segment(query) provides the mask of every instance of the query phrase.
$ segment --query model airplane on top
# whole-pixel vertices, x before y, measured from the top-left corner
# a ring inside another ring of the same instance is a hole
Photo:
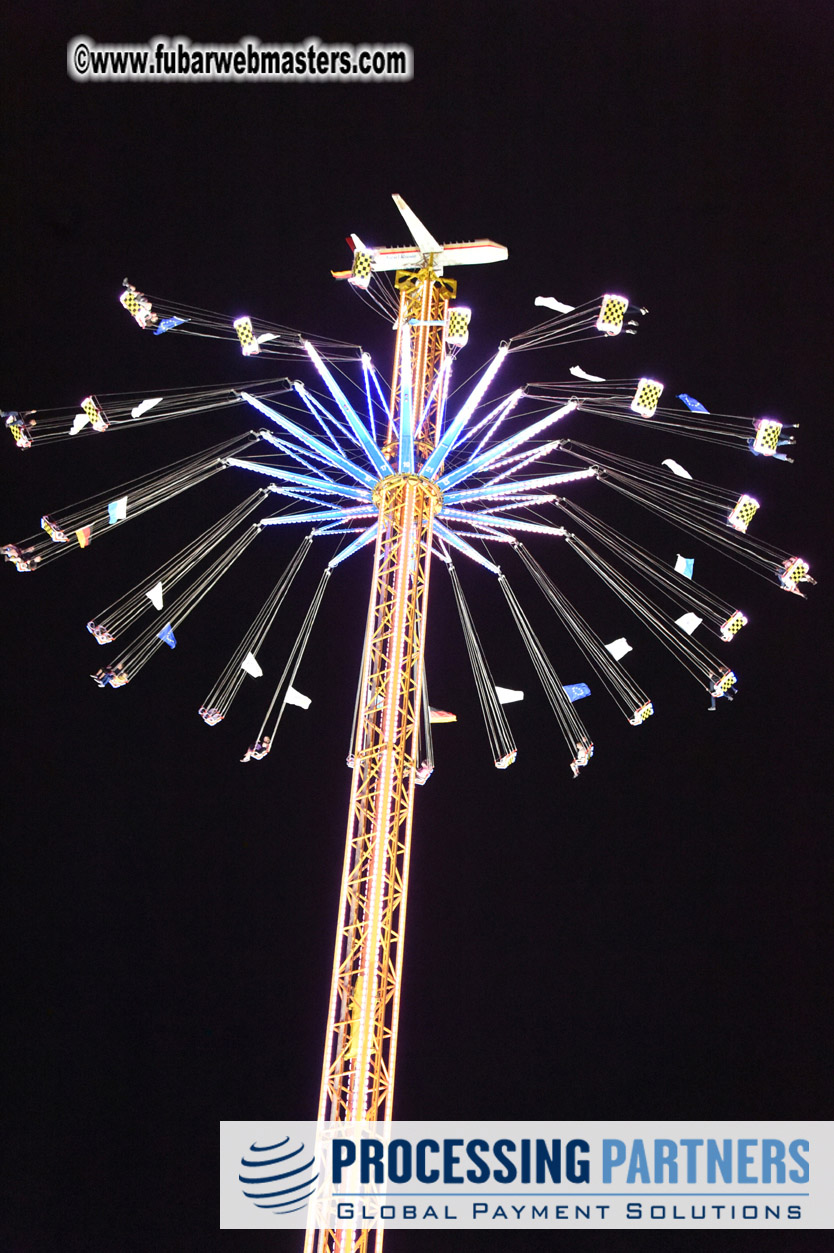
[[[373,272],[407,269],[419,269],[430,260],[435,274],[442,275],[444,266],[490,263],[508,259],[508,248],[485,239],[453,244],[440,244],[399,195],[394,194],[393,199],[408,227],[416,246],[374,248],[366,246],[356,234],[349,235],[348,242],[355,253],[352,270],[332,272],[335,278],[348,280],[354,286],[367,288]]]

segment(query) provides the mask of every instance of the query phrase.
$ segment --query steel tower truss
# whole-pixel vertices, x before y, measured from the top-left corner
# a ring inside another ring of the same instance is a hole
[[[400,303],[395,350],[395,367],[392,390],[392,414],[401,413],[402,338],[408,334],[410,341],[413,413],[424,416],[415,425],[417,445],[425,458],[437,442],[445,395],[443,381],[440,377],[444,352],[448,305],[456,293],[456,281],[439,277],[430,267],[425,267],[418,272],[404,271],[397,274],[395,284],[400,293]],[[385,452],[391,454],[396,451],[396,424],[392,415]]]
[[[420,710],[433,522],[443,498],[436,483],[418,473],[396,473],[379,481],[372,498],[379,511],[372,586],[369,603],[353,757],[353,772],[318,1121],[391,1121],[415,780],[419,760]],[[424,461],[437,439],[437,412],[441,401],[437,377],[443,360],[446,311],[455,286],[428,267],[397,275],[400,299],[391,425],[385,452],[392,464],[400,459],[400,424],[410,420],[414,431],[426,427],[432,435],[415,440],[417,458]],[[309,1231],[306,1249],[342,1253],[381,1249],[383,1233],[356,1230]]]

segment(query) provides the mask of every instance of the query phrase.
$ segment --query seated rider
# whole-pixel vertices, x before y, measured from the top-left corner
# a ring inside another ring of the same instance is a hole
[[[252,759],[259,760],[266,756],[270,750],[271,744],[271,740],[270,736],[264,735],[261,740],[257,741],[247,749],[245,756],[241,758],[241,762],[246,762]]]
[[[797,585],[798,582],[806,582],[815,586],[816,580],[810,576],[807,564],[799,558],[789,556],[777,570],[777,578],[782,587],[793,593],[805,597]]]
[[[128,673],[120,663],[114,663],[113,667],[108,667],[110,685],[114,688],[125,685],[128,681]]]
[[[574,778],[578,777],[579,769],[587,765],[590,758],[593,754],[593,744],[589,739],[585,738],[576,742],[576,756],[571,763],[571,767]]]
[[[433,765],[428,759],[423,759],[415,772],[415,784],[420,785],[424,785],[433,772]]]
[[[733,701],[733,693],[736,693],[737,689],[735,685],[731,686],[728,690],[722,690],[720,686],[723,676],[712,673],[709,679],[709,691],[711,703],[707,711],[715,711],[716,707],[716,700],[722,697],[726,697],[729,701]]]
[[[774,449],[760,449],[756,447],[756,436],[747,439],[748,448],[755,456],[767,456],[793,463],[793,458],[778,452]],[[776,447],[795,444],[795,437],[791,436],[782,437],[781,429],[792,429],[796,424],[782,424],[777,440]],[[753,425],[757,432],[767,419],[754,420]]]
[[[124,280],[123,287],[132,294],[135,302],[135,310],[132,315],[143,330],[157,324],[159,320],[158,314],[153,311],[152,306],[148,298],[133,285]],[[121,303],[125,303],[124,298]]]
[[[109,665],[101,669],[91,676],[101,689],[108,684],[114,688],[122,686],[128,682],[128,675],[123,666],[119,663],[115,663],[111,666]]]
[[[9,544],[0,548],[5,560],[13,563],[19,572],[33,572],[38,564],[42,559],[40,555],[28,555],[35,553],[35,545],[22,549],[16,544]]]
[[[35,410],[27,411],[0,411],[0,418],[4,419],[5,425],[10,431],[19,448],[31,448],[32,440],[28,432],[37,424],[36,419],[29,417],[37,411]]]
[[[114,641],[114,637],[110,631],[103,625],[97,624],[92,620],[86,624],[88,630],[96,639],[101,644],[106,644]]]

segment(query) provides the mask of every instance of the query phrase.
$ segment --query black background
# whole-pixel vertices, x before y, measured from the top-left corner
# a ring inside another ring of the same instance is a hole
[[[347,265],[346,233],[383,245],[406,239],[389,193],[397,190],[441,240],[489,237],[509,246],[509,262],[455,274],[474,319],[459,378],[535,319],[536,294],[577,302],[620,289],[651,310],[639,338],[510,359],[507,383],[562,378],[571,363],[618,377],[655,376],[724,413],[772,414],[802,424],[793,466],[576,415],[571,435],[656,462],[673,455],[698,476],[760,497],[755,534],[808,559],[821,584],[802,602],[591,484],[576,484],[575,498],[662,554],[695,554],[697,577],[748,613],[750,624],[725,655],[739,676],[739,698],[707,717],[707,697],[623,608],[547,541],[535,551],[604,638],[628,635],[631,671],[653,697],[657,716],[635,731],[595,693],[582,707],[597,753],[578,782],[492,577],[461,560],[458,568],[499,683],[528,692],[510,711],[520,756],[506,774],[493,770],[444,570],[435,571],[427,662],[433,703],[458,712],[458,724],[436,728],[437,771],[417,799],[395,1114],[404,1119],[824,1119],[830,1111],[830,631],[826,617],[830,504],[831,4],[606,2],[513,6],[223,5],[208,13],[176,5],[47,5],[11,19],[3,74],[7,252],[2,407],[73,405],[82,395],[242,379],[247,368],[232,344],[141,335],[116,301],[124,274],[144,290],[215,310],[258,316],[364,344],[387,374],[391,335],[328,270]],[[297,684],[314,699],[309,713],[289,709],[271,758],[241,770],[237,759],[256,732],[270,687],[248,685],[223,725],[209,731],[195,711],[295,544],[291,536],[268,532],[134,685],[102,693],[86,677],[104,658],[83,624],[254,486],[229,473],[28,580],[5,568],[6,841],[11,883],[11,1028],[16,1106],[3,1243],[8,1249],[155,1250],[297,1248],[297,1237],[214,1231],[218,1120],[315,1117],[349,781],[345,765],[370,566],[367,552],[335,574]],[[415,48],[411,84],[77,84],[66,77],[66,40],[82,33],[102,43],[183,34],[196,41],[402,40]],[[41,515],[244,429],[249,419],[233,412],[22,453],[4,442],[3,542],[34,533]],[[316,548],[272,646],[274,675],[324,561]],[[506,1236],[395,1234],[385,1248],[499,1248]],[[563,681],[594,680],[540,607],[535,615]],[[583,1237],[608,1250],[636,1239],[616,1231]],[[519,1249],[550,1247],[554,1233],[515,1235]],[[532,599],[508,556],[507,574]]]

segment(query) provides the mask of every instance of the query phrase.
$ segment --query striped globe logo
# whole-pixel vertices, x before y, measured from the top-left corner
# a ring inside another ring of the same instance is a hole
[[[268,1210],[280,1215],[293,1213],[304,1208],[309,1198],[315,1194],[318,1175],[314,1153],[301,1142],[294,1145],[288,1136],[278,1142],[266,1145],[253,1143],[241,1159],[241,1171],[239,1178],[244,1195],[259,1209]]]

